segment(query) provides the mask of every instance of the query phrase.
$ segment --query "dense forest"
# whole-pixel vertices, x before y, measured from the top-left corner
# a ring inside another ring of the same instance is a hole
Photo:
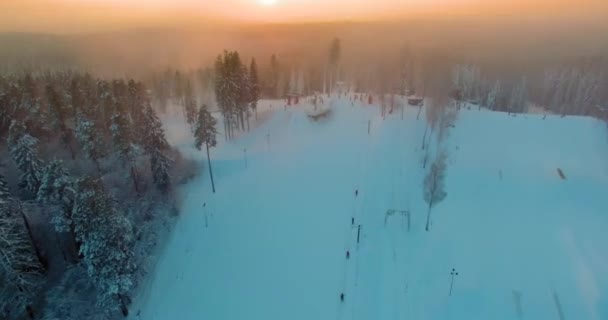
[[[163,228],[178,211],[175,186],[183,183],[193,175],[195,167],[168,144],[161,122],[148,97],[148,92],[141,82],[121,79],[103,80],[90,75],[71,72],[29,73],[0,77],[0,130],[2,154],[0,158],[0,269],[1,287],[0,312],[2,318],[19,319],[27,312],[31,319],[42,314],[49,319],[105,319],[119,311],[127,313],[131,292],[149,270],[151,253]]]

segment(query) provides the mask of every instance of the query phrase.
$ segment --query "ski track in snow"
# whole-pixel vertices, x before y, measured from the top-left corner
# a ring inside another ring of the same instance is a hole
[[[180,118],[164,118],[169,140],[186,155],[202,162],[201,177],[184,187],[185,198],[180,217],[149,282],[134,304],[133,319],[294,320],[437,319],[559,319],[608,319],[608,253],[605,249],[608,225],[608,144],[605,125],[590,118],[525,115],[514,117],[501,113],[463,109],[445,145],[449,152],[445,200],[433,208],[430,232],[425,232],[426,206],[422,196],[423,178],[421,140],[425,127],[424,113],[416,121],[417,107],[408,108],[402,121],[399,110],[382,119],[378,108],[357,102],[353,108],[348,98],[331,98],[332,116],[319,122],[310,122],[304,106],[284,109],[279,101],[260,103],[260,110],[274,114],[266,121],[231,142],[222,141],[211,153],[217,192],[212,195],[204,154],[193,149],[189,131]],[[411,211],[411,231],[397,214],[384,224],[387,209]],[[452,296],[448,296],[451,268],[458,270]],[[567,180],[558,179],[556,168],[564,170]],[[357,244],[357,225],[361,224],[361,242]],[[367,134],[367,124],[371,119],[371,133]],[[244,148],[248,157],[245,169]],[[338,296],[344,291],[344,303]]]

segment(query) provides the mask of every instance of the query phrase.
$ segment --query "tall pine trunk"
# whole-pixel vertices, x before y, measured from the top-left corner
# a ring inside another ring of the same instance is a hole
[[[98,159],[94,159],[93,161],[96,167],[98,174],[98,175],[101,180],[102,174],[102,173],[99,161]]]
[[[426,225],[425,230],[428,231],[429,231],[430,218],[431,214],[432,204],[433,204],[431,200],[429,203],[427,215]]]
[[[209,170],[211,182],[212,184],[212,189],[213,193],[215,193],[215,189],[213,176],[211,164],[210,160],[209,147],[207,142],[206,144],[206,148],[208,163]]]
[[[44,257],[43,258],[39,249],[33,236],[33,231],[32,233],[31,227],[24,210],[23,209],[19,203],[21,213],[25,228],[26,228],[30,241],[35,253],[39,263],[44,268],[45,272],[48,271],[48,266]]]
[[[428,123],[425,127],[425,130],[422,141],[422,150],[425,150],[426,134],[427,136],[428,127]]]
[[[241,130],[245,131],[245,123],[244,119],[245,117],[244,112],[241,112],[240,116]]]
[[[137,171],[135,167],[136,166],[131,166],[130,170],[131,174],[131,176],[134,188],[135,191],[138,196],[140,195],[138,184],[138,180]]]

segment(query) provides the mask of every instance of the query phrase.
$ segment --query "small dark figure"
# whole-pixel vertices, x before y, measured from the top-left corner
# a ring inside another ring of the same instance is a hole
[[[358,189],[356,189],[355,194],[356,198],[358,195]]]
[[[354,225],[354,217],[351,217],[351,225],[355,226]]]
[[[344,302],[344,293],[342,293],[341,292],[340,297],[341,302]]]
[[[348,249],[346,252],[346,259],[349,259],[350,257],[350,253]]]

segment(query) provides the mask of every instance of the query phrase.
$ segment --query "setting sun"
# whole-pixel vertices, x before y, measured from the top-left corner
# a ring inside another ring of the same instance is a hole
[[[258,0],[259,3],[264,6],[272,6],[277,4],[278,0]]]

